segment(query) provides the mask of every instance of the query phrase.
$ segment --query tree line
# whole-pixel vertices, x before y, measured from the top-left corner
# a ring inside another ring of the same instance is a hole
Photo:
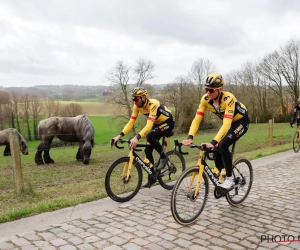
[[[247,106],[251,122],[266,122],[270,119],[275,119],[276,122],[290,122],[291,113],[299,97],[299,61],[300,39],[290,39],[284,45],[255,62],[247,61],[238,69],[223,75],[225,81],[224,90],[231,92],[242,102]],[[155,98],[162,102],[172,109],[175,120],[175,132],[180,133],[187,133],[204,91],[205,80],[208,74],[216,72],[216,68],[210,59],[200,58],[193,63],[189,72],[185,75],[175,76],[173,81],[168,84],[154,87],[147,82],[155,78],[155,64],[150,60],[139,58],[133,66],[119,60],[114,67],[106,73],[105,77],[111,84],[109,90],[108,101],[116,104],[121,108],[126,108],[126,113],[122,112],[115,118],[123,125],[131,115],[133,104],[130,97],[130,92],[134,86],[145,86],[151,98]],[[44,99],[33,95],[26,94],[22,95],[0,91],[0,130],[7,126],[17,129],[21,134],[20,119],[27,125],[27,140],[38,140],[37,129],[39,120],[46,117],[57,116],[75,116],[82,113],[82,107],[76,103],[61,106],[60,103],[48,98]],[[208,112],[202,126],[212,127],[221,122]],[[135,128],[132,132],[135,134]]]
[[[62,105],[58,102],[51,99],[43,99],[34,95],[24,94],[18,94],[14,92],[10,93],[4,91],[0,91],[0,130],[8,127],[17,129],[26,139],[30,141],[38,139],[38,135],[37,130],[39,121],[42,119],[53,116],[70,116],[68,117],[76,116],[82,113],[82,106],[76,103],[71,103],[67,105]],[[21,121],[26,124],[27,131],[22,131]]]
[[[251,122],[266,122],[270,119],[275,119],[276,122],[286,122],[290,121],[292,111],[299,97],[299,82],[300,70],[299,63],[300,39],[290,39],[283,46],[259,59],[255,62],[249,61],[245,62],[239,69],[232,71],[223,76],[225,82],[224,91],[232,92],[238,99],[247,106]],[[133,104],[129,97],[131,89],[136,86],[143,86],[147,88],[151,98],[155,98],[169,106],[174,110],[173,114],[175,118],[175,130],[179,133],[186,133],[188,130],[193,119],[201,97],[204,93],[204,86],[207,75],[216,71],[216,68],[210,59],[200,58],[193,63],[190,70],[186,75],[176,76],[174,80],[158,91],[146,82],[154,78],[155,64],[150,60],[141,58],[136,61],[134,66],[127,64],[122,61],[118,61],[114,67],[106,73],[106,78],[111,83],[113,90],[113,94],[110,101],[126,108],[127,114],[121,114],[118,118],[124,118],[124,123],[130,117]],[[216,119],[207,112],[205,122],[207,126],[214,126]],[[217,73],[223,74],[219,70]]]

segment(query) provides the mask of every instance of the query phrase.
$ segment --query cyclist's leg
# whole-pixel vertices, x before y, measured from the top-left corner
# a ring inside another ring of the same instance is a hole
[[[221,171],[224,167],[224,165],[221,153],[220,152],[216,152],[213,154],[214,158],[215,165],[219,172],[221,172]]]
[[[146,150],[144,150],[146,156],[152,164],[154,164],[153,151],[154,148],[153,148],[149,142],[146,143],[150,145],[144,149]]]
[[[222,139],[218,146],[219,146],[220,151],[226,171],[226,179],[227,179],[232,183],[233,183],[232,170],[232,156],[230,151],[229,148],[233,143],[237,141],[247,132],[249,125],[249,121],[248,117],[244,117],[244,118],[236,122],[232,123],[232,125],[225,137]],[[230,187],[228,180],[226,184],[224,181],[224,183],[219,186],[226,188],[227,190],[227,186],[229,189]]]
[[[149,132],[147,136],[147,140],[159,154],[160,156],[160,163],[158,167],[158,169],[162,169],[165,165],[167,162],[167,157],[163,149],[163,147],[160,143],[159,141],[162,136],[165,135],[169,134],[173,129],[174,127],[174,122],[172,118],[170,118],[165,122],[157,126]]]

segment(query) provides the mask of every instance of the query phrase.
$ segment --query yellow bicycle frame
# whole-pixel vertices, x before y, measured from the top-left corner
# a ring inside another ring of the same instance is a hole
[[[197,163],[197,165],[199,168],[198,176],[196,185],[194,193],[194,199],[197,196],[200,188],[200,184],[201,182],[204,169],[204,165],[202,164],[203,154],[204,156],[204,151],[202,150],[201,149],[199,159]],[[195,172],[194,172],[191,178],[190,183],[188,188],[188,192],[190,192],[195,179],[197,173]]]

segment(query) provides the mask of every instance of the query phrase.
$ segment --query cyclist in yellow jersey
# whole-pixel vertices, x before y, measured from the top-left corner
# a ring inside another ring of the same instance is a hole
[[[219,147],[220,153],[215,155],[215,164],[219,171],[225,166],[226,172],[226,178],[224,182],[219,185],[221,187],[225,189],[231,189],[234,185],[232,174],[232,157],[229,148],[230,146],[247,132],[250,122],[248,116],[248,112],[244,104],[238,101],[232,93],[223,91],[224,80],[220,74],[214,73],[208,75],[205,85],[205,92],[207,93],[202,96],[198,109],[190,127],[187,140],[183,140],[182,144],[187,145],[193,143],[193,139],[199,127],[204,115],[205,110],[208,109],[222,120],[223,120],[223,124],[216,135],[210,143],[204,143],[208,147]]]
[[[146,156],[153,165],[154,161],[152,153],[154,148],[158,152],[160,156],[160,160],[157,169],[159,170],[165,167],[168,160],[159,141],[162,136],[171,133],[174,128],[174,121],[171,113],[169,109],[168,109],[156,99],[148,99],[147,97],[148,93],[146,89],[142,87],[137,87],[132,90],[131,96],[134,103],[133,110],[129,122],[125,126],[122,131],[119,135],[113,138],[115,144],[123,136],[129,132],[133,127],[139,113],[147,116],[147,122],[145,126],[136,136],[131,139],[130,147],[135,148],[137,144],[139,139],[145,137],[152,147],[146,147],[145,152]],[[147,187],[147,184],[142,185]]]

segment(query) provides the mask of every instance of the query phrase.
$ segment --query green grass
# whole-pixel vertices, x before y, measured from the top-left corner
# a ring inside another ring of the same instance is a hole
[[[111,138],[119,133],[119,131],[109,117],[90,117],[95,128],[96,134],[95,140],[96,144],[92,153],[90,164],[86,165],[76,161],[75,157],[77,150],[76,146],[51,149],[50,153],[56,164],[37,166],[34,162],[34,156],[38,142],[29,142],[29,155],[25,156],[21,156],[24,180],[24,191],[21,195],[17,195],[14,190],[14,185],[11,166],[11,157],[4,157],[0,151],[0,223],[17,219],[27,216],[57,209],[99,199],[106,197],[104,185],[104,180],[106,171],[113,161],[122,156],[126,156],[129,153],[127,148],[120,150],[116,148],[111,148],[109,144]],[[274,124],[273,147],[269,147],[268,124],[251,124],[248,133],[238,141],[236,146],[235,157],[244,156],[252,160],[261,157],[292,149],[292,139],[295,129],[290,128],[288,124]],[[194,143],[210,142],[216,133],[215,129],[214,130],[200,131],[194,138]],[[190,153],[185,157],[188,167],[196,163],[199,155],[199,150],[184,147],[184,150]],[[173,147],[173,140],[177,138],[180,142],[188,136],[184,134],[182,135],[174,135],[171,139],[171,147]],[[146,179],[146,173],[143,171],[144,179]],[[143,157],[144,153],[138,153]],[[3,151],[5,147],[0,147]],[[157,158],[156,152],[154,157]]]

